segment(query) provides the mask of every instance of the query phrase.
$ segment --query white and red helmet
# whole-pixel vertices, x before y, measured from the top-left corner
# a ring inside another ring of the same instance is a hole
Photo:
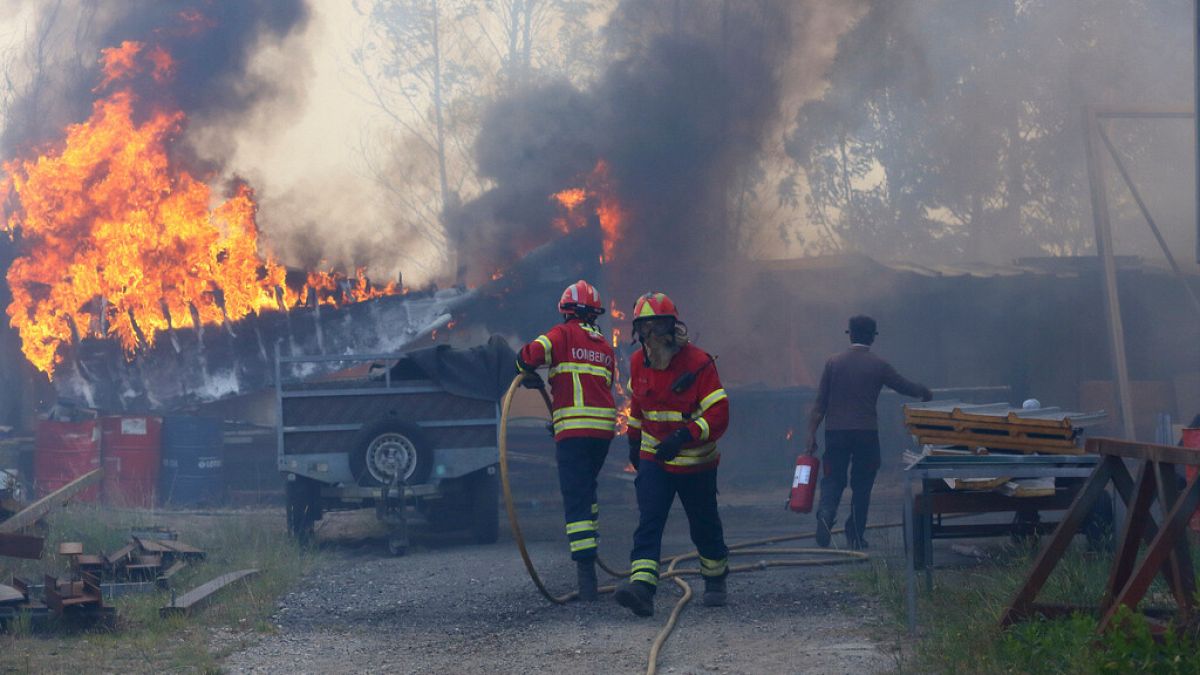
[[[601,314],[605,312],[599,293],[595,287],[582,279],[564,289],[559,304],[560,312],[567,315],[586,314]]]

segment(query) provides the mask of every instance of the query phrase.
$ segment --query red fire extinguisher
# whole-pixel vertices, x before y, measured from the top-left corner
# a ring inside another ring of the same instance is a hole
[[[800,454],[797,459],[788,507],[794,512],[801,513],[808,513],[812,511],[816,486],[816,481],[819,471],[820,462],[815,456]]]

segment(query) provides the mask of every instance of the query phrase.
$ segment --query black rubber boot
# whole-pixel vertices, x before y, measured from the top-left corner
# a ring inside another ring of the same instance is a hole
[[[705,585],[702,601],[705,606],[712,607],[720,607],[725,606],[727,602],[726,587],[726,580],[728,573],[718,577],[704,577]]]
[[[822,547],[828,547],[831,542],[831,537],[832,519],[826,517],[818,512],[816,519],[817,524],[815,536],[816,543]]]
[[[627,581],[621,583],[616,590],[614,596],[618,604],[629,609],[637,616],[646,617],[652,616],[654,612],[654,589],[649,585],[641,581],[631,582]]]
[[[598,585],[594,559],[576,561],[577,568],[578,596],[581,601],[588,602],[596,601],[598,598]]]

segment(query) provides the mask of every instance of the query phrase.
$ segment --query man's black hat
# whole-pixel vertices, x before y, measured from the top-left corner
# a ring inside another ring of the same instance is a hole
[[[878,334],[875,320],[869,316],[863,315],[855,315],[849,319],[847,334],[862,336],[874,336]]]

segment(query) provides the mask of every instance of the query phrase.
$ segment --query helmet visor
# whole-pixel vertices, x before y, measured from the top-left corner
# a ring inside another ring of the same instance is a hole
[[[643,339],[653,336],[657,336],[662,337],[674,334],[676,321],[673,317],[648,317],[635,320],[633,327],[636,334]]]

